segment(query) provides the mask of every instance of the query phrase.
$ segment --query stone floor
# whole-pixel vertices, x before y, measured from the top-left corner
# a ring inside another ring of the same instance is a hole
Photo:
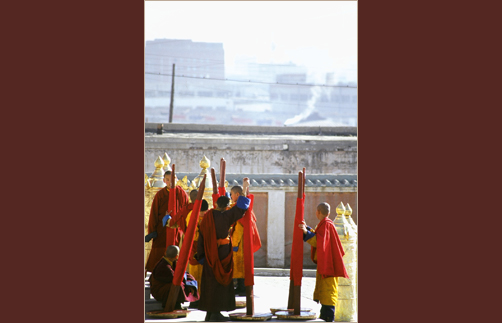
[[[255,314],[260,314],[271,313],[270,308],[277,308],[286,307],[288,300],[290,282],[289,277],[283,276],[255,276],[254,295],[254,300]],[[168,319],[159,319],[149,317],[146,313],[149,311],[162,309],[160,303],[153,300],[145,300],[145,322],[199,322],[203,321],[207,312],[191,309],[186,318]],[[314,302],[312,298],[315,285],[315,277],[303,277],[301,289],[301,308],[310,308],[312,312],[316,312],[316,317],[318,317],[321,305]],[[247,308],[241,308],[231,312],[221,312],[225,317],[232,313],[245,313]],[[291,322],[291,320],[280,320],[274,315],[269,321]],[[240,300],[245,301],[246,298],[237,296],[236,301]],[[317,318],[310,321],[325,322]],[[182,305],[188,306],[188,302]],[[304,320],[295,322],[303,322]]]

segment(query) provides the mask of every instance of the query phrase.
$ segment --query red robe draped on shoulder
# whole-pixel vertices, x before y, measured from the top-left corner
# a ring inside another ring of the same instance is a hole
[[[320,221],[315,231],[317,242],[317,248],[311,247],[312,256],[312,260],[314,260],[314,255],[317,251],[317,262],[317,272],[324,277],[340,277],[349,278],[343,260],[344,252],[342,244],[339,238],[334,224],[332,220],[327,217]]]
[[[226,258],[220,260],[218,254],[218,249],[215,226],[214,224],[213,209],[211,209],[205,213],[199,229],[204,238],[204,246],[205,260],[212,269],[216,280],[222,285],[226,286],[232,282],[232,253],[230,252]]]
[[[257,223],[256,217],[254,213],[255,212],[251,210],[250,215],[251,215],[252,233],[253,244],[252,251],[253,253],[257,251],[261,248],[261,241],[259,233],[257,228],[256,221]],[[244,227],[244,222],[245,220],[246,219],[242,218],[238,220]]]

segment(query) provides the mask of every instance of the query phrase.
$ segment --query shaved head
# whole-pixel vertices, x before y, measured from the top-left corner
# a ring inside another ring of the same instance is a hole
[[[330,205],[328,203],[324,202],[322,203],[321,203],[317,206],[317,210],[323,215],[326,216],[330,214]]]
[[[231,192],[239,193],[241,196],[243,192],[243,187],[239,185],[236,185],[231,188]]]
[[[196,189],[195,189],[191,191],[190,194],[190,200],[194,203],[196,199],[198,194],[198,190]]]
[[[165,257],[171,259],[176,258],[177,255],[178,257],[179,251],[179,247],[174,245],[169,245],[166,250]]]

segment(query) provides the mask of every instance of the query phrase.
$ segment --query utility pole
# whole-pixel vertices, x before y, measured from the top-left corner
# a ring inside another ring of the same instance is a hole
[[[172,123],[173,114],[173,110],[174,92],[174,87],[175,69],[175,64],[173,64],[172,75],[172,79],[171,96],[170,106],[169,119],[169,123]]]

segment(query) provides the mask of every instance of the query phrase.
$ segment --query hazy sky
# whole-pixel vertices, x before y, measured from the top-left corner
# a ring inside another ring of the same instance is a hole
[[[165,38],[170,39],[190,39],[194,41],[223,43],[225,55],[225,65],[231,71],[236,60],[252,62],[255,56],[257,63],[293,63],[306,66],[317,73],[335,72],[335,78],[348,81],[357,81],[357,1],[145,1],[145,40]]]

